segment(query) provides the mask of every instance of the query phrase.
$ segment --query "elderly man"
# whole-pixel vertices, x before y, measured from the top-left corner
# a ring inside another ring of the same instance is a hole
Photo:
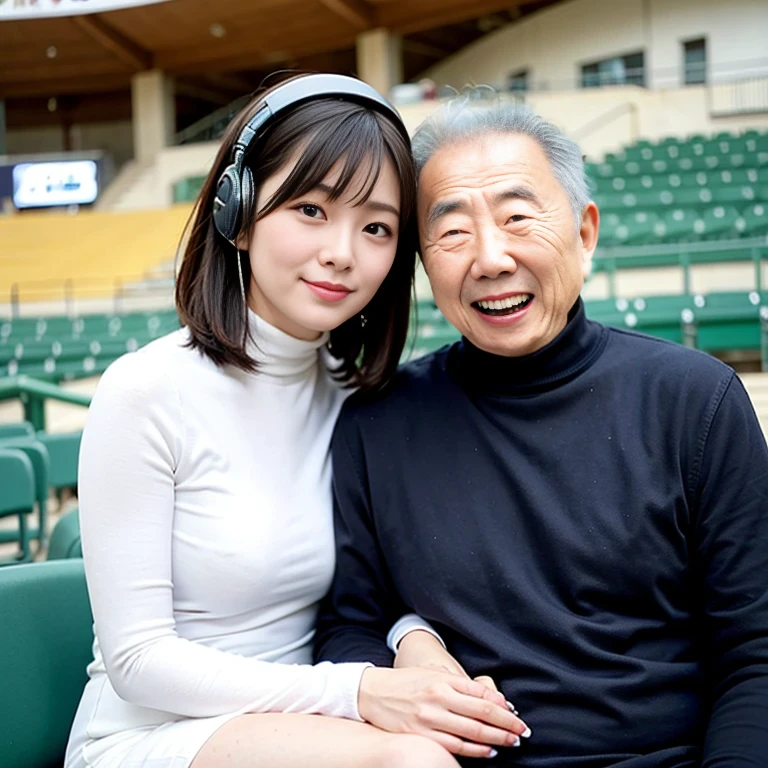
[[[457,101],[426,122],[413,139],[419,175],[421,254],[439,309],[462,334],[462,341],[403,367],[389,393],[373,402],[349,401],[339,421],[333,446],[338,547],[337,576],[321,617],[316,651],[321,659],[392,664],[385,633],[395,619],[410,611],[431,623],[458,665],[429,633],[415,630],[402,639],[396,664],[435,664],[492,678],[533,731],[518,749],[503,749],[490,765],[647,768],[754,768],[768,765],[768,450],[745,391],[732,370],[711,357],[665,342],[589,322],[579,295],[598,237],[598,211],[589,198],[579,149],[536,115],[511,106],[476,107]],[[395,648],[408,626],[391,640]]]

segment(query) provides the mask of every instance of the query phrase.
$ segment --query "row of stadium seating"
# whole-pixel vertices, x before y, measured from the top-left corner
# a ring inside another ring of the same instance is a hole
[[[633,193],[652,190],[665,190],[694,189],[703,187],[716,188],[739,186],[754,186],[763,187],[768,186],[768,167],[761,168],[747,168],[735,170],[707,171],[679,174],[679,173],[633,176],[590,177],[595,192],[602,194],[617,192]]]
[[[722,155],[703,155],[663,160],[619,161],[586,164],[588,175],[596,178],[627,177],[648,175],[679,174],[702,171],[733,170],[755,168],[762,168],[768,166],[768,149],[759,152]]]
[[[102,373],[111,362],[126,352],[134,351],[150,341],[178,328],[179,323],[174,309],[165,312],[127,314],[122,316],[93,314],[74,318],[60,317],[12,319],[0,322],[0,376],[13,376],[22,374],[50,381],[77,379]]]
[[[620,152],[607,154],[605,158],[606,162],[614,162],[662,160],[711,155],[752,154],[768,150],[768,135],[755,130],[749,130],[737,136],[728,132],[722,132],[712,136],[697,134],[685,138],[677,137],[669,137],[657,142],[646,140],[639,140],[633,145]]]
[[[669,139],[659,143],[641,141],[619,153],[606,156],[606,162],[585,166],[595,192],[594,198],[601,211],[601,228],[596,263],[604,256],[604,250],[628,246],[752,239],[768,235],[768,134],[753,131],[741,136],[720,134],[709,141],[700,135],[686,139]]]
[[[43,213],[27,213],[17,216],[0,217],[0,238],[3,254],[0,264],[0,300],[7,301],[14,285],[21,285],[21,299],[47,300],[63,298],[65,283],[70,286],[70,294],[75,298],[91,298],[112,295],[116,281],[129,278],[136,280],[173,260],[191,207],[183,205],[165,209],[142,211],[86,211],[75,215]]]
[[[640,210],[602,212],[599,245],[600,249],[628,245],[639,245],[659,243],[688,243],[713,240],[729,240],[760,237],[768,234],[768,201],[742,207],[719,205],[701,209],[676,207],[665,210],[653,210],[649,205]]]

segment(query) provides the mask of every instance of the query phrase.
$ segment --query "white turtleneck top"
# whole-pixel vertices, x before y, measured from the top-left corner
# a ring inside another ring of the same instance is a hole
[[[311,343],[290,337],[251,314],[250,324],[259,348],[249,350],[262,363],[258,374],[247,374],[228,366],[220,368],[198,352],[184,346],[189,334],[182,329],[116,361],[104,374],[93,399],[83,437],[80,462],[79,495],[84,559],[95,628],[94,660],[76,724],[71,741],[90,740],[178,720],[251,712],[316,713],[358,719],[357,695],[364,664],[310,664],[317,603],[329,587],[334,568],[334,552],[329,447],[333,426],[346,393],[332,380],[322,357],[327,335]]]

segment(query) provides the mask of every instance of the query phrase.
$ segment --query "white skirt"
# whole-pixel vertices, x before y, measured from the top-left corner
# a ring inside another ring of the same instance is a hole
[[[242,713],[238,712],[209,718],[187,718],[123,730],[98,738],[92,738],[89,734],[92,715],[104,690],[97,680],[91,680],[87,685],[73,724],[63,768],[155,768],[188,768],[202,747],[219,728]]]

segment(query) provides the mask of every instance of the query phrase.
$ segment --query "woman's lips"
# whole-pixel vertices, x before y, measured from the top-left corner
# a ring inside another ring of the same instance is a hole
[[[329,283],[325,282],[311,282],[305,280],[306,285],[316,296],[326,301],[333,302],[338,302],[349,296],[352,291],[348,288],[340,284]]]

